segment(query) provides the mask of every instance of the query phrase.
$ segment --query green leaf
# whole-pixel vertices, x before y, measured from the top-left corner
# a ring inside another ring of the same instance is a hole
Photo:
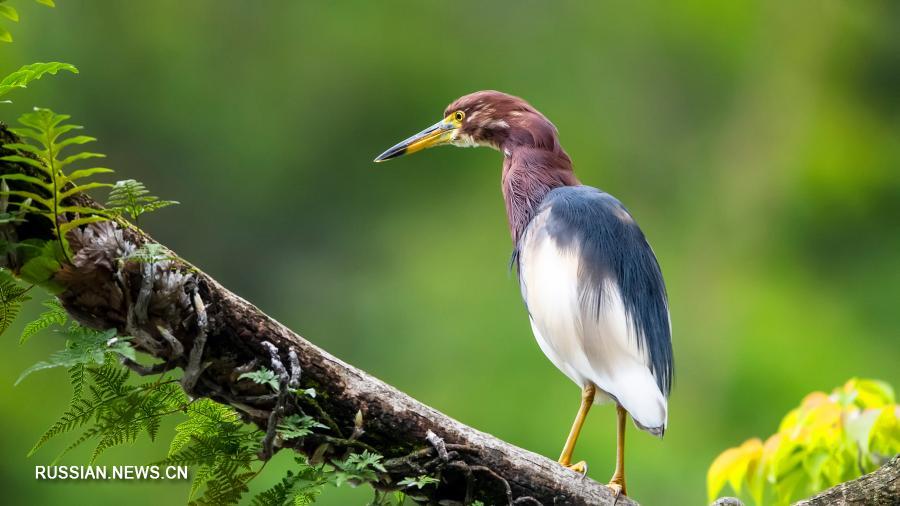
[[[23,344],[29,339],[38,333],[54,325],[64,326],[68,319],[68,315],[57,298],[45,300],[42,304],[48,309],[43,312],[34,320],[28,323],[24,328],[19,340],[19,344]]]
[[[26,151],[31,153],[36,156],[42,156],[42,150],[30,144],[26,143],[9,143],[3,145],[3,147],[10,150],[21,151]]]
[[[108,183],[92,182],[78,185],[77,180],[111,170],[100,167],[76,170],[69,176],[64,171],[67,166],[82,160],[104,157],[102,153],[88,152],[75,153],[61,160],[57,157],[62,149],[70,146],[79,145],[94,141],[93,137],[80,135],[62,138],[67,132],[82,128],[78,125],[64,123],[71,117],[45,108],[36,109],[19,117],[19,123],[26,127],[15,131],[32,141],[27,144],[17,143],[6,145],[10,149],[16,149],[34,155],[36,159],[18,154],[4,156],[3,160],[26,164],[42,171],[44,178],[19,174],[4,178],[10,181],[18,181],[42,188],[50,194],[49,198],[39,195],[28,189],[5,190],[0,193],[7,196],[19,196],[42,205],[47,210],[35,212],[30,206],[24,210],[49,218],[53,226],[54,234],[61,244],[59,260],[69,260],[69,249],[66,245],[66,233],[76,227],[105,220],[114,214],[106,211],[71,204],[70,198],[88,190],[112,186]],[[54,72],[64,67],[58,67],[66,64],[43,64],[27,70],[37,77],[43,72]],[[46,275],[40,270],[27,273],[31,276]],[[8,78],[7,86],[14,86],[19,82]],[[51,267],[44,262],[32,268]],[[79,215],[73,218],[69,214]]]
[[[348,456],[346,460],[334,462],[336,470],[333,477],[336,486],[340,486],[344,483],[349,482],[369,482],[379,479],[376,471],[387,472],[381,462],[383,456],[366,450],[361,453],[354,453]]]
[[[34,159],[18,155],[8,155],[6,156],[0,157],[0,160],[23,163],[38,169],[42,171],[48,171],[45,165],[39,161]]]
[[[30,260],[24,264],[19,273],[21,278],[29,282],[36,284],[42,284],[52,279],[57,271],[61,268],[60,264],[55,258],[47,256],[39,256]]]
[[[14,22],[18,22],[19,20],[18,12],[12,7],[4,4],[0,4],[0,16],[3,16],[10,20]]]
[[[57,62],[39,62],[23,66],[0,81],[0,96],[3,96],[14,88],[25,88],[31,82],[40,79],[46,74],[54,75],[63,70],[77,74],[78,72],[77,68],[70,64]],[[0,27],[0,40],[11,42],[12,38],[8,31]]]
[[[41,4],[52,8],[56,6],[54,2],[54,0],[34,0],[39,4]]]
[[[426,486],[431,484],[435,484],[441,481],[431,476],[421,475],[415,478],[411,477],[407,477],[400,481],[397,485],[409,488],[414,486],[421,490]]]
[[[279,389],[279,382],[276,374],[272,371],[262,366],[259,370],[241,374],[237,379],[249,379],[258,384],[269,385],[276,393]]]
[[[85,192],[92,189],[110,187],[113,185],[106,183],[93,182],[78,186],[69,190],[63,191],[58,193],[60,200],[64,200],[76,194]],[[85,207],[81,207],[84,211],[81,212],[88,212],[91,214],[97,214],[100,210]]]
[[[144,184],[132,179],[119,181],[116,183],[110,193],[106,206],[110,211],[120,215],[127,214],[132,218],[130,219],[137,221],[138,217],[144,213],[151,212],[170,205],[178,204],[178,202],[161,200],[155,196],[150,195]]]
[[[204,398],[192,402],[188,407],[188,420],[176,426],[176,435],[170,446],[168,457],[162,463],[168,465],[187,465],[200,466],[194,478],[191,495],[205,487],[205,492],[200,501],[207,504],[235,504],[248,489],[247,482],[256,474],[249,471],[252,462],[256,461],[262,435],[259,431],[247,429],[233,409]]]
[[[30,300],[27,295],[28,287],[22,287],[7,271],[3,270],[0,273],[0,334],[4,333],[13,322],[19,313],[23,302]]]
[[[80,160],[95,158],[105,158],[106,155],[100,153],[90,152],[82,152],[67,157],[61,160],[58,160],[56,164],[59,169],[60,169],[73,163]],[[54,145],[55,148],[59,148],[59,145]]]
[[[11,33],[0,25],[0,42],[12,42],[13,40]],[[0,97],[5,93],[1,87],[0,90]]]
[[[318,422],[310,416],[296,414],[284,418],[281,423],[277,426],[277,431],[283,440],[299,439],[307,436],[313,432],[312,429],[317,428],[327,429],[328,427]]]
[[[66,177],[71,181],[91,176],[97,174],[114,172],[113,170],[108,168],[102,167],[93,167],[95,168],[82,169],[74,171]]]
[[[49,188],[52,192],[52,186],[47,183],[42,179],[24,174],[7,174],[2,176],[2,179],[9,181],[21,181],[40,186],[45,188]],[[4,193],[8,192],[10,190],[6,190]]]
[[[41,370],[59,367],[70,368],[77,365],[103,364],[107,353],[114,353],[134,359],[134,350],[123,338],[116,338],[116,330],[97,331],[73,324],[60,333],[67,338],[66,347],[62,350],[53,353],[47,360],[36,363],[21,373],[15,384],[18,385],[21,381],[32,373]]]
[[[156,243],[146,243],[131,253],[118,259],[123,262],[136,261],[134,262],[153,264],[165,261],[173,260],[177,258],[174,254],[163,245]]]
[[[72,145],[79,145],[87,143],[96,141],[96,138],[84,135],[75,136],[68,138],[61,142],[55,144],[57,150],[61,150],[66,147]],[[101,154],[100,156],[105,156]]]
[[[99,215],[75,219],[60,225],[59,230],[61,235],[64,236],[71,230],[78,227],[92,223],[100,222],[109,220],[105,216]]]

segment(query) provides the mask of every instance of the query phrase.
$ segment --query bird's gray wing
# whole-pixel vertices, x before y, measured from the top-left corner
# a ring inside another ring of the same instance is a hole
[[[589,379],[620,401],[638,422],[652,429],[665,426],[665,398],[670,391],[673,367],[668,307],[663,279],[654,254],[634,220],[618,200],[594,188],[578,186],[555,189],[548,194],[518,245],[516,258],[523,293],[537,338],[543,350],[563,372],[580,384]]]

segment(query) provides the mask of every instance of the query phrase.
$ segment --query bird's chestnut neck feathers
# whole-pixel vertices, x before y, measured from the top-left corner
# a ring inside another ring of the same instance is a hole
[[[553,189],[564,186],[572,186],[580,184],[573,171],[569,157],[561,148],[557,152],[539,148],[520,146],[509,150],[504,159],[501,187],[505,202],[510,230],[514,244],[518,244],[522,234],[546,195]]]
[[[547,193],[554,188],[580,184],[573,172],[571,160],[560,144],[555,126],[542,114],[523,99],[496,91],[480,91],[460,98],[447,107],[445,116],[461,110],[465,115],[461,128],[453,143],[460,146],[488,146],[498,150],[504,155],[502,187],[513,242],[518,243],[522,233]]]

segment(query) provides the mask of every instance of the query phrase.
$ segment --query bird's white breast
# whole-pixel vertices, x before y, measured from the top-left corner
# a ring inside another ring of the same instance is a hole
[[[534,334],[541,349],[554,365],[581,387],[590,381],[607,395],[597,398],[599,403],[611,396],[620,403],[642,427],[653,429],[664,429],[667,418],[666,400],[650,370],[647,352],[639,348],[634,326],[630,324],[619,288],[614,280],[605,280],[600,290],[587,292],[578,288],[584,261],[577,243],[562,249],[548,231],[547,225],[550,209],[545,209],[532,220],[521,239],[518,254],[521,291],[529,313]],[[599,302],[585,300],[592,292],[602,294],[598,313],[591,310]]]

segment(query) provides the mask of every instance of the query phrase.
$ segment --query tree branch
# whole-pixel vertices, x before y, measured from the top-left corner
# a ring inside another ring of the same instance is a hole
[[[116,328],[119,333],[132,336],[135,347],[163,361],[156,366],[129,365],[148,373],[175,366],[186,370],[181,385],[191,397],[206,396],[239,409],[245,420],[271,432],[270,416],[290,409],[308,413],[329,427],[297,441],[283,441],[268,434],[265,445],[289,446],[316,461],[344,457],[348,452],[372,449],[385,456],[385,471],[374,486],[389,490],[405,477],[427,474],[440,478],[440,484],[408,492],[413,499],[444,504],[464,504],[478,498],[488,504],[551,504],[636,505],[626,497],[617,497],[605,486],[565,468],[547,458],[509,444],[455,420],[333,356],[299,336],[180,258],[152,264],[120,261],[123,257],[153,240],[143,232],[123,222],[107,221],[75,229],[67,236],[73,252],[71,264],[65,264],[53,280],[65,288],[59,297],[67,311],[82,324],[97,329]],[[316,389],[317,397],[272,395],[267,387],[239,378],[241,373],[277,363],[283,374],[290,366],[291,377],[281,383]],[[52,238],[52,225],[45,219],[31,216],[26,222],[6,224],[4,232],[10,241]],[[31,173],[27,165],[2,161],[0,173]],[[0,144],[19,142],[16,137],[0,124]],[[13,272],[22,267],[13,253],[2,260]],[[83,207],[100,207],[86,195],[72,197]],[[12,153],[0,148],[0,156]]]

